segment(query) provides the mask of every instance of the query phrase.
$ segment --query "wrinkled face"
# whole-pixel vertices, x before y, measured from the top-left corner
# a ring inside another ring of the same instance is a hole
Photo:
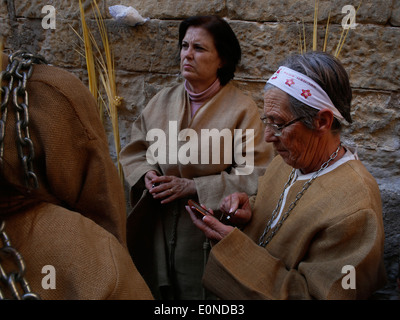
[[[214,43],[213,37],[204,29],[200,27],[194,27],[192,26],[187,29],[185,36],[182,41],[182,47],[180,55],[181,57],[181,72],[183,76],[189,83],[196,92],[200,92],[208,88],[217,78],[217,71],[222,65],[221,61]]]
[[[292,124],[282,129],[282,135],[278,137],[274,136],[274,132],[267,124],[265,131],[265,141],[273,143],[274,148],[287,164],[297,169],[302,169],[303,172],[309,172],[310,165],[313,165],[313,159],[316,149],[317,142],[312,130],[299,121]],[[290,111],[289,106],[289,98],[287,94],[279,89],[274,88],[266,91],[264,95],[264,114],[268,122],[278,125],[283,125],[296,118]]]

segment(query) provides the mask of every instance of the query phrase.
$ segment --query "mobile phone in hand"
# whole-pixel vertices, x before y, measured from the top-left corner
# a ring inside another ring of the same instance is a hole
[[[199,218],[203,218],[201,217],[207,215],[211,214],[211,213],[202,207],[196,202],[192,200],[190,200],[189,199],[188,204],[191,209],[195,209],[195,212]]]

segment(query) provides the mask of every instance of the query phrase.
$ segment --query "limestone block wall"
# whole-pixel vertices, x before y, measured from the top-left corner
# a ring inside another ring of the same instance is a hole
[[[106,20],[111,45],[114,50],[118,93],[124,100],[118,114],[122,147],[129,141],[131,124],[144,108],[151,97],[163,87],[172,85],[180,81],[178,51],[178,27],[181,20],[191,15],[216,14],[226,18],[236,33],[242,48],[242,61],[235,75],[235,83],[255,100],[261,111],[263,105],[262,90],[266,81],[277,68],[284,57],[299,50],[299,31],[305,26],[307,50],[311,50],[315,0],[99,0],[98,3]],[[400,221],[400,90],[400,0],[364,0],[356,16],[356,27],[350,30],[341,53],[340,58],[349,74],[354,95],[352,110],[353,124],[345,126],[343,140],[358,146],[359,157],[378,181],[382,195],[386,236],[385,261],[389,279],[388,284],[380,293],[381,298],[394,299],[399,297],[395,282],[399,269]],[[82,44],[71,28],[80,31],[80,22],[78,0],[34,0],[29,2],[21,0],[0,0],[0,34],[3,38],[6,49],[14,50],[24,48],[44,55],[50,63],[69,70],[87,83],[85,61],[76,49],[82,49]],[[342,13],[342,8],[347,5],[358,6],[361,1],[349,0],[320,0],[318,15],[318,49],[322,49],[328,15],[330,19],[327,52],[334,53],[343,29],[341,24],[348,13]],[[142,16],[151,19],[143,25],[132,27],[114,21],[108,11],[108,7],[117,4],[135,7]],[[45,5],[52,5],[56,10],[56,29],[46,29],[42,28],[42,20],[46,14],[41,11]],[[90,28],[96,32],[96,26],[91,11],[90,0],[83,0]],[[106,121],[105,129],[109,136],[111,155],[116,158],[110,123]]]

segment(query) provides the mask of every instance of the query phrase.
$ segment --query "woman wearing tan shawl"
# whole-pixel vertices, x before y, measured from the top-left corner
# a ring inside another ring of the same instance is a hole
[[[61,69],[42,64],[32,64],[32,74],[26,84],[27,101],[18,98],[20,106],[27,103],[28,117],[20,116],[23,121],[20,132],[24,141],[32,140],[33,152],[25,146],[21,147],[28,160],[33,156],[28,180],[24,179],[25,171],[17,152],[16,117],[13,102],[13,88],[23,84],[17,76],[28,72],[27,68],[11,68],[2,74],[2,99],[6,99],[5,93],[9,91],[9,99],[1,110],[1,125],[5,125],[1,157],[0,202],[0,264],[8,276],[0,282],[0,298],[25,298],[24,293],[16,280],[19,295],[13,296],[9,286],[3,286],[5,282],[11,281],[17,266],[11,255],[3,255],[11,250],[10,245],[22,255],[26,265],[25,278],[28,282],[31,290],[44,299],[152,299],[151,293],[132,262],[126,247],[126,212],[123,189],[114,164],[110,158],[106,136],[92,95],[77,77]],[[31,54],[13,54],[13,66],[20,60],[29,65]],[[7,69],[8,57],[2,54],[2,70]],[[15,85],[7,91],[12,75]],[[24,97],[23,85],[18,95]]]
[[[215,209],[219,207],[221,199],[238,189],[253,195],[257,189],[257,177],[263,173],[272,156],[272,149],[263,142],[260,135],[263,129],[255,103],[230,83],[241,54],[239,43],[230,27],[223,19],[216,17],[191,17],[181,23],[179,33],[179,43],[181,50],[181,71],[186,83],[160,91],[149,103],[132,127],[131,141],[122,151],[120,157],[126,179],[131,188],[131,201],[134,208],[128,219],[128,246],[135,263],[157,298],[162,299],[196,299],[211,298],[202,291],[201,279],[208,249],[208,244],[203,234],[194,227],[185,209],[188,199],[193,199]]]
[[[203,279],[205,286],[222,299],[365,299],[384,284],[385,276],[383,261],[384,234],[380,193],[376,182],[351,149],[341,144],[340,134],[341,122],[345,120],[351,123],[350,108],[352,95],[347,73],[336,59],[324,53],[309,53],[290,57],[269,80],[265,89],[264,102],[265,140],[272,143],[278,154],[268,167],[264,176],[260,178],[257,196],[249,197],[243,193],[236,193],[223,200],[221,211],[236,213],[231,220],[252,218],[243,231],[221,223],[211,215],[199,220],[188,206],[193,221],[214,243]]]

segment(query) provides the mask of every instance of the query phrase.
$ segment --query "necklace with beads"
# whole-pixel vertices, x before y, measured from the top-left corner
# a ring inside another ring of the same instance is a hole
[[[280,196],[280,197],[276,206],[272,213],[272,215],[265,228],[262,235],[259,239],[258,245],[264,247],[270,242],[273,237],[278,231],[284,222],[288,217],[306,191],[323,170],[327,168],[332,161],[336,158],[342,146],[341,147],[341,143],[336,150],[325,163],[323,163],[318,171],[314,173],[312,177],[306,182],[304,184],[301,191],[297,194],[295,199],[289,206],[288,210],[284,213],[282,217],[275,227],[271,230],[271,225],[276,218],[278,214],[280,206],[281,206],[285,191],[292,181],[294,177],[296,169],[292,169],[292,170]],[[267,236],[270,231],[271,233]]]

